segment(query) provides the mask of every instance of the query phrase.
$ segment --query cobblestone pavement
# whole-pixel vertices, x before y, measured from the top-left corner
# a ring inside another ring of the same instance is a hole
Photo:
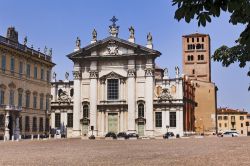
[[[250,137],[226,138],[208,137],[202,139],[195,138],[164,140],[128,140],[124,141],[118,140],[90,140],[72,139],[50,140],[10,142],[6,142],[0,141],[0,165],[80,165],[139,165],[143,166],[148,165],[204,165],[250,165]]]

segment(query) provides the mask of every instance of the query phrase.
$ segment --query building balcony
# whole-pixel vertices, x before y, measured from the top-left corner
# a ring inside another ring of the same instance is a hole
[[[4,109],[2,110],[10,111],[14,111],[21,112],[22,111],[22,107],[21,106],[9,105],[0,105],[0,108]]]

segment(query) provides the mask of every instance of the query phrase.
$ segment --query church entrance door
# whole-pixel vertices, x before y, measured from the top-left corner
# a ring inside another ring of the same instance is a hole
[[[116,113],[109,113],[108,116],[108,131],[111,132],[117,133],[118,131],[118,114]]]
[[[138,135],[140,136],[144,136],[144,122],[138,122]]]

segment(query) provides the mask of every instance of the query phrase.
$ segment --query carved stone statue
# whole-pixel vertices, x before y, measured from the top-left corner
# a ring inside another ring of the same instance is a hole
[[[135,31],[133,27],[131,26],[129,29],[130,34],[130,38],[135,38],[134,33],[135,35]]]
[[[46,56],[47,52],[47,47],[45,45],[44,49],[44,53]]]
[[[149,32],[147,36],[147,40],[148,44],[152,44],[152,40],[153,40],[151,33]]]
[[[164,71],[164,77],[168,77],[168,68],[165,68]]]
[[[48,55],[51,56],[52,56],[52,48],[50,48],[49,51]]]
[[[97,31],[94,29],[92,33],[92,39],[93,41],[97,41]]]
[[[25,36],[24,41],[25,42],[23,42],[26,47],[27,43],[27,36]]]
[[[76,42],[76,48],[80,49],[81,45],[81,41],[79,37],[77,37]]]
[[[176,76],[179,76],[179,67],[177,66],[176,65],[175,70]]]
[[[65,74],[65,80],[68,80],[69,78],[69,73],[67,71]]]
[[[53,74],[52,78],[55,82],[56,78],[56,73],[54,71]]]

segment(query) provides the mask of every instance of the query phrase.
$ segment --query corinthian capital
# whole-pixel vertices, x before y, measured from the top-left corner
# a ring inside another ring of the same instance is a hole
[[[145,75],[146,77],[150,77],[154,76],[154,70],[151,68],[146,68],[145,71]]]
[[[90,70],[92,71],[89,71],[90,75],[89,77],[93,79],[94,78],[98,78],[98,71],[94,70]]]
[[[135,69],[128,69],[128,74],[127,72],[128,77],[135,77],[136,72]]]
[[[74,80],[78,80],[81,79],[81,72],[79,71],[74,71],[72,72],[73,74]]]

